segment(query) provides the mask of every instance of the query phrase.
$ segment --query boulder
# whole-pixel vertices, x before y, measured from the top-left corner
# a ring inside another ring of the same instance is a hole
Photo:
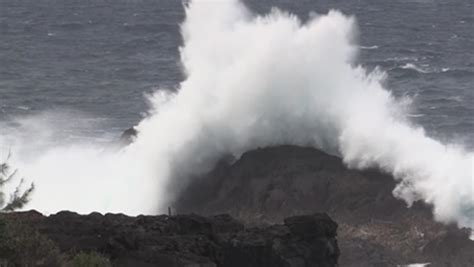
[[[136,137],[138,133],[138,132],[135,127],[131,127],[123,132],[119,139],[119,144],[123,146],[129,145],[129,144],[133,142]]]

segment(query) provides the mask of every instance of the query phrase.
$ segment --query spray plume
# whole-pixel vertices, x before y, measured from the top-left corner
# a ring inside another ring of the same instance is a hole
[[[188,177],[208,171],[222,155],[231,154],[238,157],[244,152],[259,147],[285,144],[315,147],[341,156],[349,167],[360,168],[377,167],[392,174],[399,182],[393,194],[410,204],[419,199],[433,206],[435,218],[443,222],[456,222],[460,226],[474,227],[473,153],[455,145],[441,143],[428,137],[422,128],[414,125],[407,119],[407,102],[393,97],[383,86],[384,74],[378,71],[369,73],[355,63],[358,47],[354,44],[355,20],[336,11],[330,11],[327,15],[315,16],[303,24],[296,16],[275,9],[265,16],[254,15],[239,1],[195,1],[186,5],[186,19],[181,28],[184,42],[180,51],[186,77],[176,94],[169,94],[161,89],[150,98],[153,106],[148,115],[137,127],[139,134],[133,143],[119,152],[108,152],[96,147],[80,144],[51,148],[32,160],[18,160],[19,167],[27,177],[34,177],[38,188],[30,206],[46,213],[68,208],[82,213],[95,210],[129,213],[156,213],[188,183]]]

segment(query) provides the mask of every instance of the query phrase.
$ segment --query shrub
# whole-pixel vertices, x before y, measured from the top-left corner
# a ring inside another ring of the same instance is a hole
[[[0,163],[0,211],[6,212],[10,212],[15,210],[20,209],[26,205],[29,201],[30,197],[34,190],[34,184],[32,183],[26,190],[22,191],[21,189],[24,183],[24,179],[21,179],[20,182],[13,193],[10,196],[9,201],[5,203],[5,195],[2,189],[4,185],[15,180],[17,175],[17,170],[12,170],[8,162],[9,157],[10,159],[10,153],[6,160],[2,163]]]
[[[112,265],[108,258],[95,252],[81,252],[77,254],[68,261],[66,257],[62,254],[56,244],[46,236],[40,233],[30,225],[10,218],[0,217],[0,267],[32,266],[43,267],[111,267]]]
[[[59,250],[53,241],[44,236],[27,224],[9,219],[0,219],[0,259],[2,259],[5,266],[49,266],[53,267],[62,265],[62,256]]]
[[[109,259],[106,257],[102,255],[95,252],[90,252],[88,253],[84,252],[80,252],[80,253],[73,257],[66,265],[66,267],[110,267],[112,266]]]

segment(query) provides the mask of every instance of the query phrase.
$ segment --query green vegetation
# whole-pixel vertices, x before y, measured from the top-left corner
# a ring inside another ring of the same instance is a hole
[[[80,253],[73,257],[66,265],[66,267],[110,267],[112,266],[109,259],[106,257],[102,255],[95,252],[91,252],[87,253],[83,252],[80,252]]]
[[[26,190],[21,190],[24,183],[24,179],[21,179],[14,192],[10,196],[9,200],[5,203],[5,193],[3,192],[3,188],[7,183],[15,181],[18,171],[12,169],[8,162],[10,154],[7,159],[2,163],[0,163],[0,212],[9,212],[14,211],[20,209],[26,205],[29,201],[30,197],[34,190],[34,186],[33,182]]]
[[[8,219],[4,216],[0,218],[0,266],[61,266],[62,257],[60,251],[53,242],[28,225],[13,219]],[[16,181],[17,170],[12,170],[8,162],[10,154],[7,159],[0,164],[0,212],[11,212],[21,208],[28,203],[30,197],[35,188],[33,183],[25,190],[21,189],[24,183],[24,179],[21,179],[15,190],[10,196],[8,201],[5,201],[5,194],[3,191],[5,184]]]
[[[49,239],[28,225],[13,219],[0,219],[0,265],[3,259],[3,266],[53,266],[63,266],[61,264],[63,257],[54,242]]]
[[[94,252],[81,252],[72,257],[68,257],[61,252],[55,243],[46,236],[40,233],[30,225],[11,218],[0,217],[0,267],[21,267],[25,266],[51,267],[112,267],[110,260],[105,256]]]
[[[34,189],[34,183],[22,190],[25,181],[21,179],[15,190],[10,196],[8,201],[5,201],[5,194],[3,191],[5,184],[16,181],[17,170],[12,169],[8,162],[9,157],[2,163],[0,163],[0,267],[34,267],[32,266],[45,267],[112,267],[109,258],[94,252],[81,252],[72,257],[68,257],[64,255],[53,241],[26,222],[20,221],[14,218],[14,214],[7,214],[22,208],[27,204]]]

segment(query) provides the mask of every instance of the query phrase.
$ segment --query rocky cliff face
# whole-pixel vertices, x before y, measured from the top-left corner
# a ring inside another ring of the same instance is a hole
[[[114,266],[210,267],[297,267],[314,266],[329,267],[337,265],[339,251],[336,238],[337,224],[325,214],[317,214],[287,218],[283,224],[257,228],[245,228],[244,225],[227,215],[204,217],[196,215],[156,216],[146,216],[130,217],[118,214],[103,215],[96,213],[84,216],[69,212],[63,212],[47,217],[35,212],[0,215],[0,219],[26,223],[55,242],[63,253],[82,251],[95,251],[110,257]]]
[[[395,184],[393,178],[376,170],[359,171],[347,169],[339,158],[329,155],[315,149],[290,146],[281,146],[255,150],[244,154],[239,160],[231,164],[223,161],[210,173],[201,177],[195,177],[192,184],[180,195],[173,205],[180,212],[195,212],[207,215],[226,212],[247,223],[260,225],[282,222],[284,217],[315,212],[326,212],[339,223],[339,243],[341,250],[340,266],[394,266],[412,263],[431,262],[433,266],[474,266],[474,242],[468,239],[469,232],[434,222],[430,208],[419,202],[409,209],[404,202],[394,198],[392,194]]]

